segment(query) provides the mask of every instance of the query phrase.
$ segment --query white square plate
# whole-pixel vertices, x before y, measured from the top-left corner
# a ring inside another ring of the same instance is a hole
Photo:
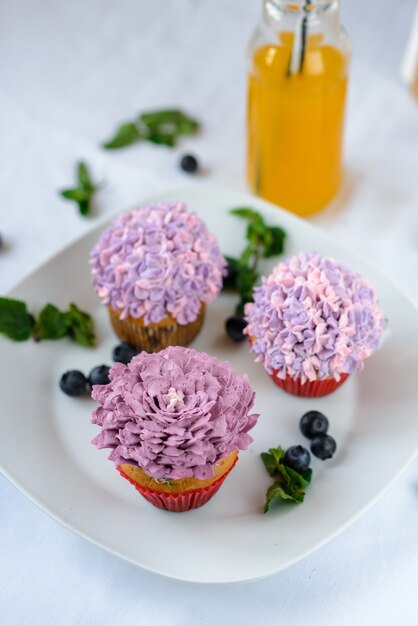
[[[232,313],[236,299],[225,295],[209,306],[204,328],[192,347],[229,361],[239,372],[247,372],[256,391],[256,410],[262,415],[252,434],[255,440],[248,451],[240,453],[240,460],[215,497],[201,509],[181,514],[164,512],[147,503],[106,459],[107,450],[97,451],[89,442],[99,430],[89,422],[95,404],[90,398],[76,399],[65,396],[58,388],[59,377],[68,369],[90,370],[94,365],[111,362],[111,348],[116,344],[104,308],[99,305],[90,282],[88,254],[106,223],[101,224],[39,268],[9,294],[26,300],[35,311],[49,301],[64,307],[71,301],[94,314],[99,341],[96,349],[84,349],[66,341],[16,344],[0,336],[3,367],[0,388],[2,407],[0,449],[0,466],[5,475],[34,502],[66,526],[100,546],[152,572],[180,580],[203,583],[225,583],[252,580],[278,572],[312,552],[355,520],[400,474],[417,453],[418,423],[415,410],[418,405],[418,314],[411,302],[386,278],[366,262],[342,248],[319,229],[274,206],[249,195],[225,189],[201,186],[173,192],[151,200],[182,200],[202,217],[217,236],[224,254],[238,254],[243,246],[245,225],[227,212],[231,207],[248,204],[263,213],[268,222],[283,226],[289,234],[285,256],[312,249],[332,256],[368,278],[376,288],[389,324],[381,349],[367,361],[364,371],[351,377],[336,393],[322,399],[306,400],[288,395],[274,385],[260,365],[255,364],[246,344],[234,345],[224,333],[224,320]],[[331,461],[312,460],[314,475],[303,505],[279,505],[266,515],[262,514],[264,495],[270,481],[258,454],[272,446],[308,443],[299,432],[298,421],[303,412],[313,408],[323,411],[330,418],[330,432],[338,442],[338,451]],[[267,273],[274,263],[266,264],[263,269]]]

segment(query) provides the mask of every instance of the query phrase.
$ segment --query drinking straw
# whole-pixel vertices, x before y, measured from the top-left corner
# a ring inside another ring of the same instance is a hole
[[[313,0],[305,0],[304,4],[302,8],[303,12],[301,18],[296,25],[293,42],[289,63],[286,74],[289,78],[291,74],[302,73],[304,65],[306,49],[308,24],[308,13],[309,7],[312,3]]]

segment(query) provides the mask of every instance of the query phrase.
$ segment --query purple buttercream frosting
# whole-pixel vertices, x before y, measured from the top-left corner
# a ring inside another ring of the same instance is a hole
[[[178,479],[188,477],[203,479],[214,476],[213,468],[221,459],[234,450],[245,450],[252,441],[248,431],[256,424],[259,414],[250,414],[255,395],[247,376],[237,374],[228,364],[204,353],[181,347],[169,347],[160,352],[151,354],[142,352],[131,360],[128,366],[118,362],[110,369],[110,384],[93,386],[92,397],[101,404],[93,413],[92,422],[99,425],[103,431],[91,442],[98,448],[112,448],[109,458],[117,465],[126,464],[138,466],[155,479]]]
[[[105,230],[91,253],[92,277],[96,291],[103,303],[120,312],[121,319],[128,317],[143,318],[146,324],[159,322],[170,314],[182,326],[197,319],[201,303],[210,303],[220,292],[226,265],[215,238],[207,229],[202,220],[193,212],[187,211],[185,204],[168,202],[136,209],[122,214]]]
[[[254,289],[254,302],[246,305],[245,313],[248,324],[244,332],[252,338],[251,351],[257,355],[256,361],[262,362],[268,373],[276,372],[279,378],[284,379],[288,376],[305,381],[322,380],[332,376],[338,381],[342,373],[352,373],[363,368],[363,363],[378,347],[385,325],[384,314],[377,301],[375,291],[367,281],[331,258],[323,257],[316,253],[303,253],[277,265],[269,277],[263,278],[261,286]]]

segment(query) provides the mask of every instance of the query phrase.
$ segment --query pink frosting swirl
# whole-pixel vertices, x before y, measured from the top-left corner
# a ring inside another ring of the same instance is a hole
[[[192,322],[197,318],[202,302],[209,303],[219,294],[226,265],[215,238],[196,214],[188,211],[184,203],[162,203],[122,213],[103,233],[91,253],[92,277],[96,291],[103,303],[120,312],[120,317],[144,318],[145,323],[159,322],[170,314],[182,325]]]
[[[204,353],[181,347],[170,347],[158,353],[151,354],[142,352],[127,365],[117,363],[110,369],[110,384],[93,386],[92,397],[100,403],[92,415],[92,422],[100,426],[102,432],[91,442],[98,448],[112,448],[109,458],[117,465],[126,463],[140,467],[150,476],[156,479],[178,479],[188,477],[203,479],[214,476],[213,468],[221,459],[234,450],[245,450],[253,440],[247,433],[257,422],[258,414],[250,414],[255,394],[246,375],[239,375],[228,364]]]
[[[263,278],[261,286],[254,289],[254,302],[246,305],[245,312],[248,324],[244,332],[252,338],[251,350],[256,356],[256,361],[262,362],[268,374],[276,371],[279,378],[284,379],[288,376],[306,381],[322,380],[332,376],[338,381],[341,373],[350,373],[363,368],[364,360],[377,349],[385,326],[384,314],[377,301],[375,292],[368,282],[331,258],[323,257],[316,253],[303,253],[277,265],[269,277]]]

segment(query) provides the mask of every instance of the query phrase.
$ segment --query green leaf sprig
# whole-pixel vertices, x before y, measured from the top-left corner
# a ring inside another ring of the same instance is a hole
[[[249,207],[239,207],[231,210],[231,214],[245,219],[248,223],[246,234],[247,243],[239,258],[225,256],[228,263],[228,275],[224,281],[224,288],[235,289],[241,297],[235,311],[237,315],[242,315],[246,303],[252,301],[253,288],[259,279],[258,264],[260,258],[269,258],[283,253],[286,236],[286,232],[280,227],[267,225],[263,217],[256,211]]]
[[[84,162],[79,161],[76,166],[77,178],[78,186],[66,189],[60,191],[60,195],[67,200],[74,201],[78,206],[80,214],[84,216],[91,215],[92,199],[97,190],[97,186],[93,184],[87,166]]]
[[[32,337],[37,341],[49,339],[57,340],[67,336],[74,340],[77,344],[89,347],[95,344],[94,324],[91,316],[80,310],[74,303],[70,304],[68,310],[63,312],[52,304],[45,305],[39,313],[36,319],[27,309],[26,303],[22,301],[8,298],[0,297],[0,332],[15,341],[24,341]]]
[[[25,341],[31,337],[35,323],[35,319],[27,310],[26,304],[22,301],[0,297],[0,332],[15,341]]]
[[[278,499],[295,503],[299,503],[303,502],[305,494],[305,488],[310,484],[312,476],[312,471],[311,467],[300,473],[283,464],[283,458],[286,450],[279,446],[276,448],[271,448],[268,452],[264,452],[260,455],[268,473],[275,480],[266,492],[266,498],[264,508],[264,513],[267,513],[270,505],[273,500]]]
[[[188,116],[179,109],[167,109],[165,110],[147,112],[140,114],[137,119],[120,125],[111,139],[102,144],[102,147],[109,150],[119,149],[131,145],[140,141],[147,141],[156,144],[172,147],[176,145],[177,141],[180,136],[196,134],[200,126],[198,121]]]

